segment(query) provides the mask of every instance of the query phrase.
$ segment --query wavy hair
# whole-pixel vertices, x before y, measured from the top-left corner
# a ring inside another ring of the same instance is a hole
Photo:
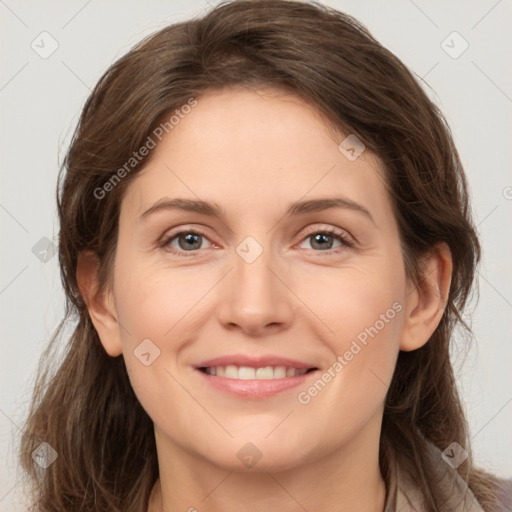
[[[387,476],[389,451],[403,455],[410,465],[409,470],[422,489],[428,512],[441,510],[440,494],[426,450],[428,441],[443,450],[455,440],[469,452],[468,430],[449,357],[450,340],[457,324],[470,331],[461,317],[471,295],[480,248],[470,209],[466,178],[446,120],[413,75],[399,59],[380,44],[362,24],[350,16],[319,3],[279,0],[241,0],[222,3],[199,18],[167,26],[141,41],[105,71],[86,102],[60,171],[57,196],[60,223],[59,260],[66,299],[66,315],[43,355],[20,447],[21,466],[30,476],[33,509],[58,512],[99,511],[140,512],[147,509],[150,492],[159,474],[152,422],[133,393],[122,356],[111,358],[103,349],[77,285],[77,259],[82,251],[94,251],[100,263],[100,282],[107,284],[116,248],[120,207],[126,188],[151,157],[151,152],[112,186],[104,198],[98,192],[143,144],[165,117],[211,89],[237,85],[253,88],[268,86],[282,88],[307,100],[338,130],[354,134],[379,158],[383,165],[397,223],[407,276],[417,284],[424,280],[420,259],[442,241],[449,246],[453,260],[453,276],[444,314],[429,342],[413,352],[400,352],[386,400],[380,443],[381,473]],[[496,479],[474,467],[470,456],[458,469],[479,502],[489,512],[496,510]],[[58,460],[43,470],[35,464],[30,454],[44,441],[58,452]],[[61,342],[63,327],[73,321],[74,330],[64,347]]]

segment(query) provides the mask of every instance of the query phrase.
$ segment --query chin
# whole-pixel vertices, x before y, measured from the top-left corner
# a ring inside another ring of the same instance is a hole
[[[292,446],[283,439],[277,438],[271,441],[262,437],[261,439],[247,440],[251,438],[244,437],[243,440],[236,438],[212,459],[212,453],[209,453],[208,458],[212,463],[226,471],[231,471],[239,473],[250,472],[279,472],[286,471],[307,463],[307,452],[303,445],[298,445]]]

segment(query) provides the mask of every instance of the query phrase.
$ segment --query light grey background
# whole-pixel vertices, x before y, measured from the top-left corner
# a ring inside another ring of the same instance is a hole
[[[5,461],[0,470],[0,511],[24,510],[22,477],[16,470],[16,445],[19,428],[25,415],[39,356],[62,315],[63,301],[56,256],[43,263],[32,251],[41,238],[55,239],[58,231],[55,201],[56,174],[81,108],[92,87],[107,67],[142,37],[166,25],[199,14],[209,6],[205,1],[49,1],[40,3],[17,0],[0,0],[0,79],[2,183],[0,195],[1,257],[0,294],[1,334],[0,459]],[[469,420],[476,460],[484,467],[508,478],[512,477],[512,328],[509,320],[512,313],[512,234],[510,226],[512,218],[512,77],[510,56],[512,52],[512,0],[453,1],[395,0],[384,2],[333,0],[325,3],[358,17],[384,45],[396,54],[409,68],[428,83],[427,93],[441,108],[450,123],[471,185],[475,214],[484,250],[484,260],[479,272],[480,298],[471,318],[476,340],[464,360],[464,341],[459,336],[453,356]],[[45,59],[39,55],[50,51],[53,37],[59,48]],[[459,57],[453,58],[466,44],[452,31],[457,31],[470,46]],[[45,30],[52,36],[39,35]]]

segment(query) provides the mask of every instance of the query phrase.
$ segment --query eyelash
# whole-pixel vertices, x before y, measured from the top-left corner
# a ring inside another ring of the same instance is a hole
[[[316,234],[321,234],[331,236],[338,239],[342,244],[342,246],[337,248],[318,251],[311,249],[313,252],[322,253],[327,256],[339,252],[345,248],[351,248],[356,244],[343,232],[334,228],[326,228],[324,229],[313,229],[307,233],[305,235],[301,240],[301,244],[305,240]],[[171,241],[183,234],[191,234],[198,235],[204,238],[208,239],[208,236],[200,230],[182,230],[163,238],[163,240],[158,244],[160,248],[167,248]],[[191,251],[177,250],[173,248],[168,252],[181,257],[196,257],[199,249]]]

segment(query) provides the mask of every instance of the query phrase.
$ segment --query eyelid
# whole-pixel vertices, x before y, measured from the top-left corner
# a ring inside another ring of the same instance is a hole
[[[175,228],[171,228],[167,230],[158,238],[158,243],[168,240],[167,241],[184,232],[189,233],[193,233],[200,234],[208,239],[208,236],[203,228],[199,227],[192,227],[192,225],[180,225]]]
[[[349,234],[346,230],[332,226],[327,225],[323,227],[318,227],[318,225],[311,225],[303,232],[299,241],[294,247],[301,244],[306,239],[313,234],[321,233],[336,237],[342,242],[342,245],[349,248],[354,246],[357,242],[354,237]],[[209,236],[203,228],[189,227],[185,225],[176,228],[177,230],[166,231],[159,239],[157,243],[159,248],[165,248],[173,240],[178,236],[185,233],[193,233],[201,236],[206,239],[215,246],[215,242],[211,241]],[[187,251],[173,249],[168,252],[182,256],[194,256],[202,250]],[[339,252],[339,248],[322,251],[312,251],[321,255],[323,253],[328,255],[334,252]]]
[[[212,244],[216,244],[210,240],[210,236],[205,232],[207,231],[201,228],[191,227],[184,225],[176,228],[176,231],[172,229],[167,231],[158,239],[157,244],[158,248],[164,248],[169,245],[171,241],[175,239],[178,235],[192,233],[199,235],[208,240]],[[173,248],[168,251],[169,252],[175,254],[187,256],[188,251],[192,255],[201,251],[196,250],[194,251],[189,251],[177,250]]]
[[[344,229],[332,226],[326,225],[326,227],[318,228],[318,226],[313,226],[306,228],[306,230],[303,234],[299,243],[309,236],[314,233],[323,233],[331,235],[340,238],[344,244],[351,247],[357,243],[357,240]],[[315,251],[318,252],[323,252],[321,251]]]

